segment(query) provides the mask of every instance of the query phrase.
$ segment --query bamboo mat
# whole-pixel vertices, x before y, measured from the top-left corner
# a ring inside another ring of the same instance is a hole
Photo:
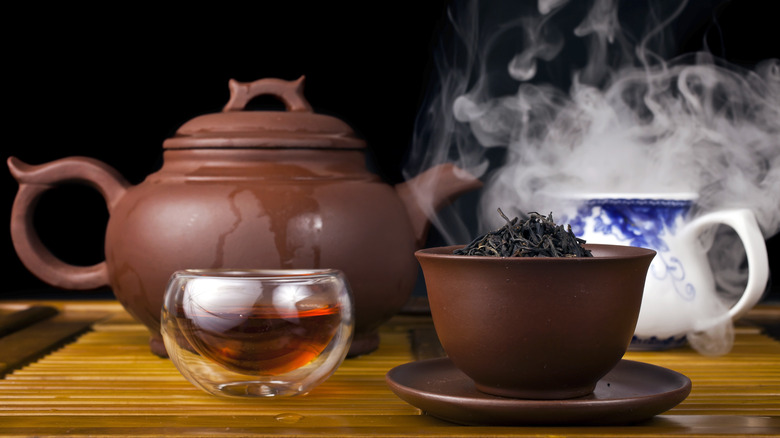
[[[91,331],[42,358],[6,375],[0,382],[0,435],[5,436],[296,436],[300,435],[341,436],[528,436],[553,435],[600,436],[688,436],[733,435],[777,436],[780,432],[780,344],[751,327],[739,327],[733,352],[721,357],[704,357],[689,349],[660,352],[628,352],[626,358],[660,365],[686,374],[693,382],[693,392],[681,405],[647,423],[623,427],[548,427],[544,428],[462,427],[432,418],[395,396],[386,385],[383,377],[390,368],[416,359],[411,351],[410,332],[431,330],[429,316],[399,316],[383,327],[380,349],[368,355],[347,360],[331,378],[306,396],[273,400],[226,400],[209,395],[186,382],[170,361],[153,356],[148,350],[148,333],[120,308],[110,307],[109,315],[94,323]]]

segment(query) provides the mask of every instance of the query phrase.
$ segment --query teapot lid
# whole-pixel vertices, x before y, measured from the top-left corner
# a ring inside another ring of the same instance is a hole
[[[172,137],[163,142],[164,149],[222,148],[272,148],[297,147],[316,148],[361,149],[365,147],[365,142],[357,137],[349,125],[337,118],[313,112],[312,108],[303,95],[304,76],[295,81],[288,81],[272,78],[261,79],[250,83],[245,83],[230,79],[229,86],[231,96],[221,113],[208,114],[196,117],[182,125]],[[269,94],[277,97],[286,105],[286,111],[244,111],[246,104],[255,97]]]

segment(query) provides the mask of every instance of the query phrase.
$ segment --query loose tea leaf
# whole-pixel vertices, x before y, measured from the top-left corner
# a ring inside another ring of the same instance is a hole
[[[499,207],[498,212],[507,223],[499,229],[480,236],[463,248],[453,251],[457,255],[468,255],[506,257],[592,257],[591,251],[581,246],[586,241],[576,237],[573,233],[570,226],[565,227],[554,223],[552,213],[547,217],[535,212],[528,213],[528,219],[521,221],[517,217],[510,221]]]

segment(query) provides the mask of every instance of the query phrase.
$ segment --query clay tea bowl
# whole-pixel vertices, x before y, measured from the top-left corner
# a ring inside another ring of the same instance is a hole
[[[435,328],[443,348],[455,366],[473,380],[478,391],[499,396],[524,399],[568,399],[590,394],[598,381],[619,362],[629,346],[638,319],[646,275],[656,251],[637,247],[589,244],[583,246],[591,251],[594,257],[565,258],[561,257],[500,257],[453,255],[454,246],[425,249],[415,253],[423,272]]]

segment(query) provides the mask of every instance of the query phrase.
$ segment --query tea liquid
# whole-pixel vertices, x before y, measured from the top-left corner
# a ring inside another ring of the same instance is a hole
[[[339,327],[341,316],[340,306],[329,306],[302,310],[296,309],[280,309],[270,306],[214,312],[203,312],[186,315],[180,311],[179,323],[184,336],[196,352],[232,371],[254,375],[277,375],[300,368],[315,359],[329,344]]]

